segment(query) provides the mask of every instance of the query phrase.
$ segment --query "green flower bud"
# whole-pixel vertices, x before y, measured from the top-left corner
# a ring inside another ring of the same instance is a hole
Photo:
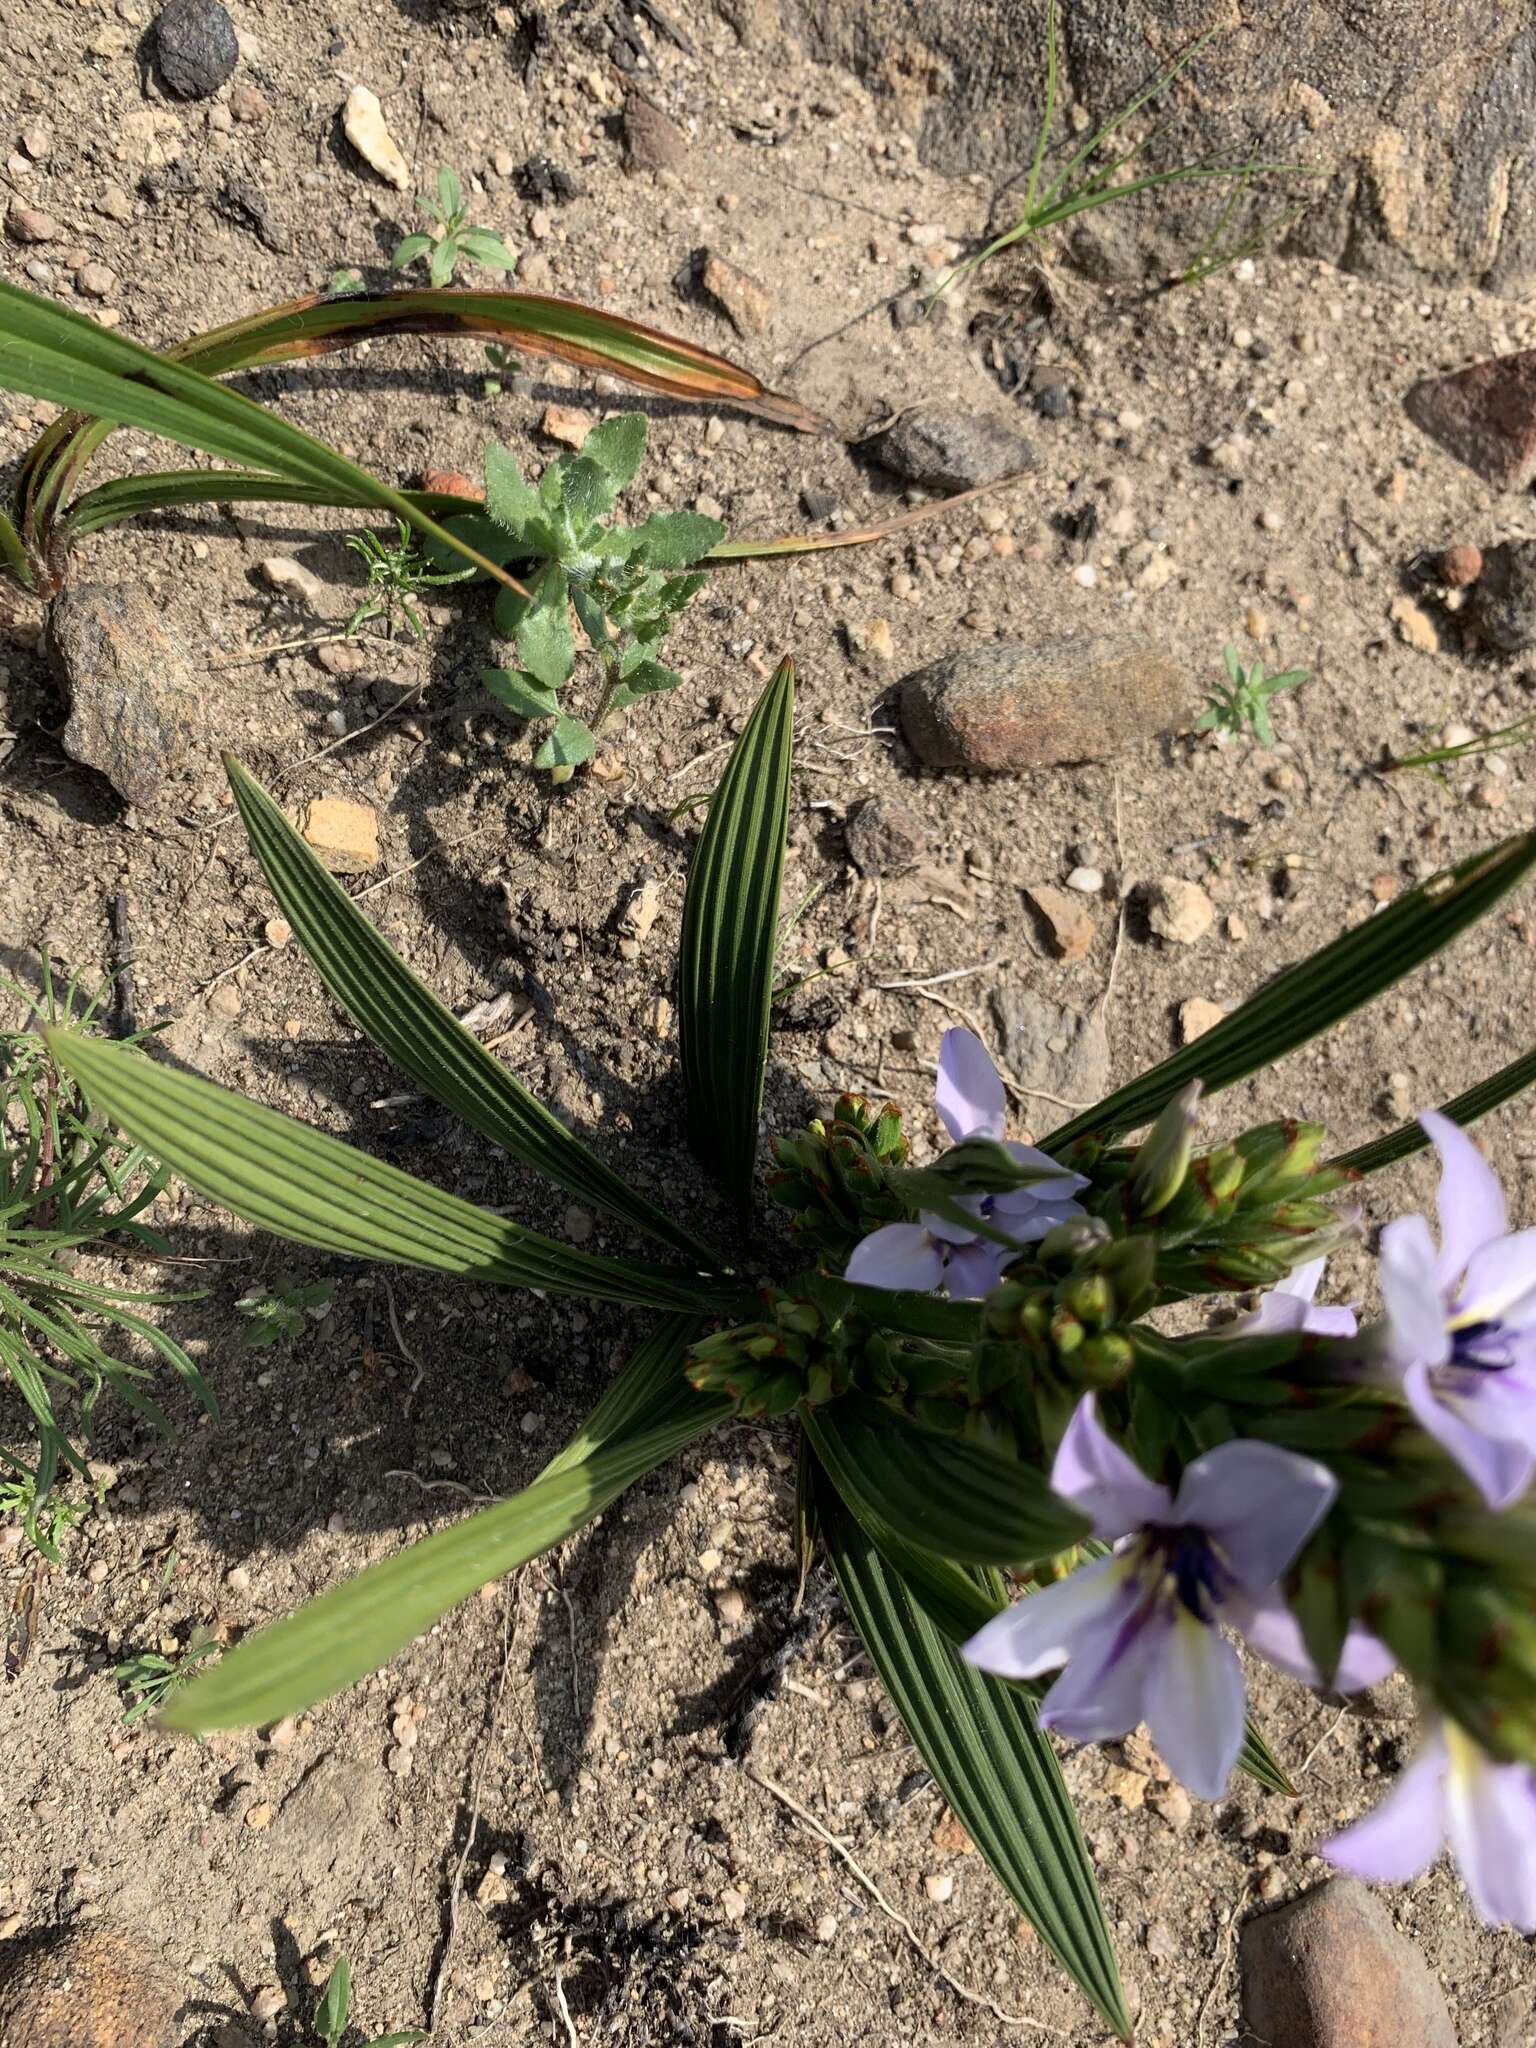
[[[1136,1154],[1123,1196],[1125,1215],[1136,1220],[1157,1216],[1179,1193],[1189,1170],[1202,1086],[1198,1081],[1190,1083],[1164,1107]]]

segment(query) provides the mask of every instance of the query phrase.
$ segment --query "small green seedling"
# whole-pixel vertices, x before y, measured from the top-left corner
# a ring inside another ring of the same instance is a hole
[[[0,1447],[0,1466],[11,1467],[10,1475],[0,1479],[0,1520],[15,1519],[33,1531],[37,1548],[54,1560],[59,1559],[61,1539],[75,1531],[90,1512],[91,1503],[64,1500],[55,1492],[50,1493],[44,1503],[39,1503],[36,1475]]]
[[[346,546],[363,560],[367,569],[367,593],[347,622],[346,635],[352,639],[370,619],[383,618],[387,631],[392,637],[397,617],[402,617],[416,639],[425,637],[425,627],[414,602],[427,589],[464,581],[473,571],[436,569],[418,548],[410,528],[404,520],[397,520],[398,540],[392,543],[372,529],[346,536]]]
[[[157,1651],[135,1652],[114,1667],[114,1675],[131,1698],[123,1717],[124,1725],[131,1724],[156,1711],[187,1682],[198,1665],[218,1651],[217,1641],[206,1629],[195,1630],[185,1651],[170,1655]]]
[[[305,1286],[281,1287],[273,1291],[260,1286],[236,1302],[236,1312],[249,1319],[242,1335],[249,1349],[265,1349],[281,1342],[290,1342],[302,1332],[308,1314],[323,1312],[332,1299],[334,1287],[331,1281],[320,1281]]]
[[[345,1958],[339,1958],[328,1980],[325,1992],[314,2018],[314,2029],[317,2039],[326,2048],[341,2048],[347,2030],[351,2004],[350,1966]],[[407,2048],[407,2044],[421,2043],[429,2037],[421,2030],[407,2029],[390,2032],[362,2044],[362,2048]]]
[[[658,512],[635,527],[604,523],[644,459],[647,427],[643,414],[623,414],[590,431],[580,452],[564,453],[547,467],[536,487],[524,479],[512,455],[494,443],[486,449],[486,508],[448,523],[498,562],[518,562],[532,597],[502,591],[495,609],[496,630],[513,644],[514,662],[482,671],[487,689],[515,715],[528,721],[553,721],[535,755],[535,764],[561,783],[592,756],[605,723],[641,698],[678,687],[682,677],[655,659],[660,643],[706,579],[689,571],[725,537],[721,523],[692,511]],[[572,609],[600,676],[587,717],[568,710],[561,694],[574,678],[578,656]]]
[[[438,224],[436,231],[409,234],[396,247],[392,261],[395,269],[404,269],[422,258],[428,258],[430,281],[437,288],[450,283],[461,260],[494,270],[511,271],[518,260],[496,233],[470,225],[459,176],[451,167],[444,165],[438,171],[436,201],[418,194],[418,206]]]
[[[1233,645],[1227,642],[1222,652],[1230,681],[1228,685],[1218,684],[1194,727],[1194,731],[1215,731],[1239,738],[1248,730],[1265,748],[1274,746],[1275,737],[1269,714],[1268,700],[1280,691],[1296,687],[1308,680],[1312,671],[1298,668],[1267,676],[1262,661],[1255,659],[1245,670]]]

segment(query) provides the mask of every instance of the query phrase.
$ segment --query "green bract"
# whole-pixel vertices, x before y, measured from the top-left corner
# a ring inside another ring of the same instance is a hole
[[[723,1421],[795,1424],[800,1435],[799,1544],[823,1543],[867,1650],[937,1783],[991,1868],[1110,2028],[1128,2038],[1129,2017],[1091,1864],[1052,1746],[1035,1719],[1039,1687],[984,1676],[957,1647],[1003,1609],[1015,1573],[1029,1586],[1063,1576],[1095,1551],[1086,1520],[1046,1478],[1067,1419],[1090,1391],[1145,1473],[1173,1478],[1199,1452],[1247,1435],[1329,1459],[1341,1476],[1337,1508],[1298,1558],[1286,1592],[1320,1667],[1331,1670],[1347,1622],[1364,1612],[1424,1689],[1512,1751],[1535,1745],[1525,1675],[1536,1659],[1517,1601],[1536,1560],[1528,1514],[1492,1524],[1415,1436],[1392,1392],[1337,1377],[1329,1342],[1300,1331],[1163,1337],[1147,1312],[1195,1294],[1287,1272],[1350,1225],[1330,1200],[1360,1165],[1326,1160],[1318,1126],[1271,1123],[1199,1150],[1196,1101],[1302,1044],[1448,943],[1536,866],[1536,833],[1510,840],[1437,877],[1274,981],[1215,1030],[1045,1141],[1081,1199],[1037,1241],[1000,1249],[1001,1281],[980,1301],[854,1285],[842,1277],[850,1249],[883,1228],[920,1235],[930,1199],[976,1221],[989,1177],[1004,1188],[1036,1172],[983,1136],[914,1176],[898,1110],[845,1096],[830,1119],[776,1143],[771,1189],[792,1217],[799,1266],[755,1289],[773,1247],[758,1229],[727,1248],[631,1187],[557,1120],[416,981],[258,785],[231,763],[235,795],[269,885],[332,995],[417,1084],[525,1162],[655,1242],[650,1254],[620,1259],[560,1244],[196,1078],[66,1031],[49,1033],[51,1053],[121,1125],[206,1197],[287,1238],[470,1278],[645,1306],[662,1313],[572,1441],[523,1492],[441,1529],[247,1638],[167,1701],[162,1718],[189,1731],[274,1722],[380,1667],[480,1586],[570,1535],[644,1475]],[[679,1002],[691,1141],[750,1226],[792,772],[794,674],[786,662],[763,692],[715,792],[687,879]],[[639,544],[608,554],[593,533],[640,456],[639,429],[615,420],[597,447],[532,487],[501,459],[487,462],[489,501],[510,548],[548,549],[530,607],[513,622],[528,701],[560,700],[565,600],[611,624],[594,560],[653,576]],[[1463,1116],[1488,1110],[1533,1078],[1527,1059],[1458,1100]],[[1250,1723],[1241,1765],[1266,1786],[1285,1788],[1282,1768]],[[1491,1677],[1479,1660],[1496,1631],[1511,1647]],[[1434,1603],[1446,1585],[1467,1588],[1453,1624]],[[1377,1149],[1393,1158],[1423,1139],[1405,1130]],[[685,555],[695,536],[657,521]]]

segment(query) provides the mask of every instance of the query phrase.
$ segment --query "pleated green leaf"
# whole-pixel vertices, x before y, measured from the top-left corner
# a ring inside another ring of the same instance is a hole
[[[233,756],[225,756],[226,772],[254,851],[273,894],[330,994],[370,1039],[432,1096],[516,1158],[573,1193],[667,1243],[691,1262],[713,1268],[719,1263],[707,1246],[602,1163],[414,976],[289,822],[277,803]]]
[[[1088,1132],[1114,1134],[1144,1127],[1189,1082],[1199,1078],[1211,1094],[1274,1062],[1331,1027],[1431,958],[1495,905],[1536,866],[1536,832],[1529,832],[1484,850],[1423,883],[1307,959],[1283,971],[1210,1032],[1040,1141],[1050,1151]]]
[[[98,422],[125,424],[236,463],[347,494],[396,513],[502,583],[519,587],[506,571],[451,534],[411,500],[277,414],[191,368],[153,352],[67,308],[0,280],[0,389],[19,391],[94,416]]]
[[[965,1438],[925,1429],[866,1396],[849,1395],[823,1407],[806,1409],[803,1424],[818,1456],[841,1493],[905,1539],[962,1564],[1025,1567],[1070,1547],[1091,1532],[1088,1520],[1052,1491],[1043,1473]]]
[[[249,1637],[172,1699],[162,1718],[172,1727],[196,1732],[263,1725],[324,1699],[383,1665],[477,1588],[545,1551],[582,1527],[635,1481],[654,1469],[729,1411],[727,1403],[695,1400],[659,1427],[620,1434],[559,1470],[548,1471],[524,1491],[408,1547]]]
[[[1442,1114],[1463,1127],[1469,1125],[1536,1083],[1536,1051],[1529,1052],[1473,1087],[1440,1106]],[[1431,1143],[1425,1130],[1415,1120],[1386,1135],[1329,1161],[1330,1165],[1369,1174],[1408,1158]]]
[[[683,1368],[687,1352],[702,1326],[697,1318],[683,1315],[669,1318],[655,1329],[624,1365],[569,1443],[543,1468],[540,1479],[549,1479],[578,1465],[617,1440],[667,1427],[686,1417],[694,1417],[701,1428],[731,1412],[728,1400],[698,1394],[686,1379]]]
[[[686,1272],[594,1256],[550,1239],[437,1188],[317,1130],[194,1076],[185,1075],[111,1043],[54,1029],[45,1033],[56,1062],[78,1080],[101,1111],[204,1197],[278,1236],[324,1249],[496,1282],[653,1307],[707,1312],[717,1304],[706,1283]]]
[[[943,1794],[991,1868],[1047,1945],[1108,2025],[1127,2041],[1132,2032],[1106,1919],[1080,1826],[1050,1742],[1039,1729],[1029,1694],[976,1671],[964,1661],[822,1474],[816,1493],[819,1524],[849,1613],[901,1718]]]
[[[750,1204],[764,1076],[791,776],[794,697],[794,664],[785,659],[761,696],[726,765],[690,866],[684,909],[679,972],[679,1029],[690,1133],[696,1151],[718,1171],[729,1193],[744,1211]]]

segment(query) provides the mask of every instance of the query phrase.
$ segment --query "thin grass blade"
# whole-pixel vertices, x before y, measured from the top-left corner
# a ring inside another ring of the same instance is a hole
[[[690,1134],[696,1151],[719,1171],[729,1193],[743,1211],[750,1205],[767,1047],[792,762],[794,668],[786,659],[766,687],[730,756],[690,865],[684,909],[679,976],[679,1026]]]
[[[1536,1049],[1513,1061],[1483,1081],[1440,1106],[1440,1112],[1459,1125],[1468,1126],[1536,1083]],[[1384,1136],[1328,1161],[1329,1166],[1346,1168],[1362,1175],[1373,1173],[1414,1155],[1431,1142],[1421,1124],[1414,1120]]]

